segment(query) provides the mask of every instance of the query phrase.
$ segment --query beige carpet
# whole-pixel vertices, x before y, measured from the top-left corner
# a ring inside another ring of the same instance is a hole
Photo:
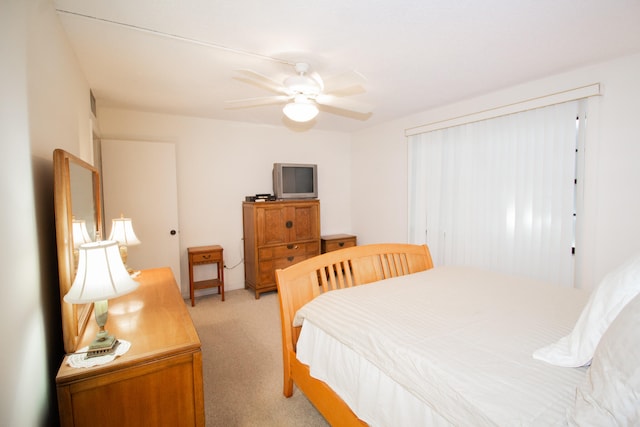
[[[186,302],[202,343],[206,425],[230,427],[239,426],[324,426],[329,425],[299,390],[294,389],[294,395],[287,399],[282,395],[282,366],[280,326],[278,300],[275,292],[264,294],[257,301],[252,292],[243,289],[225,292],[225,301],[221,302],[218,294],[205,295],[197,298],[195,307],[191,307],[190,300]]]

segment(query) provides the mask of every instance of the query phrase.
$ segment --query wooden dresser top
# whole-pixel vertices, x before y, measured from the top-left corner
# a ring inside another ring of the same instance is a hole
[[[123,369],[149,361],[182,353],[189,353],[200,350],[201,344],[185,303],[181,295],[170,267],[142,270],[136,279],[141,284],[136,291],[109,301],[109,315],[105,329],[117,338],[129,341],[131,346],[127,353],[104,365],[88,368],[73,368],[68,365],[66,356],[55,378],[58,385],[79,380],[96,375],[104,374]],[[92,314],[78,348],[88,346],[95,337],[98,327]]]

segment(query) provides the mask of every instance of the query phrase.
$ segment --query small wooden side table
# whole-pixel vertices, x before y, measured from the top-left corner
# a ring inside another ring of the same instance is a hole
[[[345,248],[352,247],[357,245],[357,238],[355,235],[343,234],[336,234],[334,235],[329,235],[321,236],[321,253],[325,253]]]
[[[224,301],[224,272],[223,249],[220,245],[213,245],[209,246],[193,247],[188,248],[189,272],[190,293],[191,305],[195,306],[194,297],[195,290],[216,287],[218,288],[218,293],[221,294],[221,300]],[[217,277],[215,278],[198,281],[194,281],[194,266],[208,264],[212,264],[217,262]]]

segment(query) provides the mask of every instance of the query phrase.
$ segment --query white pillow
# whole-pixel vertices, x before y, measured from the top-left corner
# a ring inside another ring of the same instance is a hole
[[[640,424],[640,296],[636,296],[620,313],[603,336],[594,354],[592,364],[587,372],[585,382],[577,389],[575,406],[568,411],[568,420],[570,425],[587,426],[636,426]]]
[[[638,254],[606,276],[591,295],[572,332],[555,343],[537,350],[533,354],[534,358],[559,366],[570,367],[576,367],[588,365],[601,338],[607,328],[628,302],[640,292],[640,254]]]

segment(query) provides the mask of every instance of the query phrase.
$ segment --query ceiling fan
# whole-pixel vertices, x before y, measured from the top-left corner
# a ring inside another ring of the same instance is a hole
[[[346,96],[364,92],[363,84],[367,81],[362,75],[354,71],[337,75],[324,80],[316,73],[309,73],[309,64],[303,62],[295,63],[295,70],[297,74],[291,75],[281,82],[251,70],[245,69],[235,70],[243,76],[239,80],[266,88],[279,95],[225,101],[232,108],[241,108],[284,103],[283,112],[290,119],[299,122],[306,122],[315,118],[319,111],[318,105],[329,107],[328,110],[340,114],[340,111],[366,115],[371,113],[371,105],[344,98]]]

